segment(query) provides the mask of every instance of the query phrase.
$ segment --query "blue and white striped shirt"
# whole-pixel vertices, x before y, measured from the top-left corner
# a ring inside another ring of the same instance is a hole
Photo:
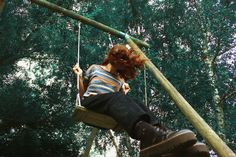
[[[86,91],[83,96],[86,97],[93,95],[103,94],[107,93],[116,92],[120,91],[120,90],[122,86],[123,82],[110,73],[104,70],[101,66],[102,65],[96,65],[94,64],[89,67],[85,74],[84,79],[85,82],[88,83],[88,86]]]

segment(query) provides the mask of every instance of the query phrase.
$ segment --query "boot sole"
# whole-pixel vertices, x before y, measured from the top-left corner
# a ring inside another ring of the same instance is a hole
[[[182,152],[172,154],[172,153],[161,155],[161,157],[210,157],[210,155],[208,147],[203,143],[197,143],[192,146],[188,148]]]
[[[196,137],[194,133],[188,130],[187,130],[172,136],[163,141],[151,146],[144,149],[140,151],[140,157],[149,157],[154,155],[157,157],[170,152],[178,152],[191,146],[195,144],[197,141]]]
[[[189,148],[184,152],[187,152],[183,155],[186,157],[191,157],[189,156],[194,157],[208,157],[210,156],[209,151],[209,150],[205,144],[201,143],[196,143],[196,144]]]

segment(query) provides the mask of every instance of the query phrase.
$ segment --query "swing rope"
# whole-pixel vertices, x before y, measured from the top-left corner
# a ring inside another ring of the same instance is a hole
[[[146,68],[144,64],[144,98],[145,104],[148,108],[149,107],[148,104],[147,90],[147,79]]]
[[[114,45],[112,41],[111,35],[112,34],[108,33],[108,38],[110,43],[109,46],[111,49]]]
[[[80,36],[81,22],[78,21],[78,43],[77,48],[78,46],[77,55],[77,64],[79,68],[80,66]],[[81,101],[80,96],[79,92],[80,94],[79,90],[80,90],[79,86],[79,82],[77,80],[77,88],[78,92],[76,100],[76,106],[81,106]]]

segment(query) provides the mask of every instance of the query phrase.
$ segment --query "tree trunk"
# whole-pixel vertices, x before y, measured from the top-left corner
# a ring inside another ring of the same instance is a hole
[[[223,105],[224,104],[220,103],[220,97],[218,89],[216,83],[216,79],[214,73],[213,66],[214,66],[210,59],[207,59],[204,61],[206,65],[207,66],[209,71],[208,72],[208,76],[210,81],[210,85],[211,85],[214,91],[213,92],[213,101],[216,111],[216,117],[217,121],[218,131],[217,131],[220,136],[225,140],[226,139],[225,134],[225,127],[224,114]]]
[[[218,55],[220,53],[216,52],[215,55],[211,55],[209,51],[207,50],[209,49],[208,44],[209,43],[208,39],[209,39],[211,35],[210,32],[210,28],[208,27],[210,22],[205,18],[202,17],[203,15],[200,5],[198,2],[195,2],[195,7],[197,11],[198,18],[201,30],[204,36],[202,50],[203,48],[203,57],[202,57],[205,64],[208,69],[208,77],[210,81],[210,86],[214,89],[212,98],[213,100],[213,105],[215,106],[216,112],[216,116],[218,129],[217,131],[218,133],[224,141],[226,139],[225,134],[225,128],[224,113],[223,106],[220,102],[220,97],[218,88],[216,82],[217,81],[214,69],[215,59]]]
[[[0,0],[0,16],[3,11],[5,4],[5,0]]]

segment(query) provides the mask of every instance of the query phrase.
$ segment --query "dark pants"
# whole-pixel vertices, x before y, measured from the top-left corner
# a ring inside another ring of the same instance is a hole
[[[130,97],[119,92],[115,92],[117,93],[99,94],[101,95],[91,96],[83,99],[82,101],[82,105],[88,109],[104,114],[111,116],[114,119],[125,129],[132,138],[137,138],[135,137],[134,128],[135,124],[139,121],[145,121],[153,125],[157,124],[158,122],[155,117],[149,109],[143,104],[135,100]]]

